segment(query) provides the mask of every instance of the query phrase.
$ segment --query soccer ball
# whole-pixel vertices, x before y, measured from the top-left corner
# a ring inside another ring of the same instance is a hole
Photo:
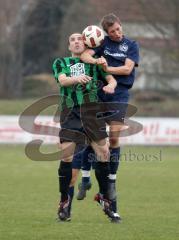
[[[93,48],[97,47],[101,45],[104,39],[104,33],[102,29],[97,26],[93,25],[89,26],[88,26],[83,30],[82,34],[85,45],[86,45],[91,48]]]

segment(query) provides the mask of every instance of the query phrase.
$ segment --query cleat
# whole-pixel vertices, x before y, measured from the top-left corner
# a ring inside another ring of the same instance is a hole
[[[70,197],[68,197],[68,199],[66,201],[62,202],[59,203],[58,211],[57,213],[59,222],[60,221],[64,221],[62,222],[68,221],[66,222],[71,221],[71,218],[69,209]]]
[[[123,220],[122,219],[118,213],[114,213],[114,215],[112,219],[111,217],[111,222],[114,223],[119,223]]]
[[[120,223],[121,219],[120,215],[118,213],[114,213],[112,210],[111,201],[107,199],[104,199],[102,195],[103,194],[97,193],[95,196],[94,200],[98,202],[102,208],[104,212],[109,218],[112,221],[110,222],[116,223]]]
[[[94,198],[94,201],[97,201],[103,208],[104,206],[104,202],[102,194],[98,193],[97,193]]]
[[[111,218],[111,222],[118,223],[122,220],[119,214],[116,212],[117,208],[117,197],[116,190],[116,186],[115,182],[111,182],[113,183],[109,183],[108,188],[108,196],[111,201],[111,210],[112,210],[114,214],[112,220]]]
[[[79,183],[78,187],[78,191],[79,190],[76,198],[78,199],[76,200],[83,200],[86,196],[86,192],[88,189],[89,191],[92,185],[91,182],[87,182],[89,183]]]

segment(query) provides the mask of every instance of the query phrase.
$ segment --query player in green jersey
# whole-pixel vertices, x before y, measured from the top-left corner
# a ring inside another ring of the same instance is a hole
[[[107,134],[105,130],[105,122],[101,119],[96,119],[96,115],[89,115],[88,108],[94,108],[94,106],[98,106],[97,101],[98,103],[97,91],[100,78],[105,78],[107,83],[103,88],[103,91],[109,94],[113,93],[116,86],[116,81],[112,76],[105,73],[100,66],[84,63],[80,60],[80,56],[85,49],[85,46],[81,34],[75,33],[69,37],[69,49],[72,53],[72,57],[56,59],[53,65],[54,76],[60,87],[60,94],[61,98],[60,103],[60,119],[61,129],[59,133],[60,138],[61,160],[58,171],[59,179],[59,188],[61,195],[58,211],[58,219],[62,221],[69,221],[70,217],[69,204],[70,206],[69,188],[72,177],[72,160],[76,144],[83,144],[88,141],[96,153],[98,160],[96,164],[95,174],[101,191],[102,191],[106,199],[105,206],[107,212],[108,208],[107,186],[109,170],[109,148],[107,140],[106,142]],[[99,131],[102,127],[103,131]]]

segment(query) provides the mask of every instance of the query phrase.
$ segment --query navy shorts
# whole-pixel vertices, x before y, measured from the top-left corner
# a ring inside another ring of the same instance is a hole
[[[98,117],[104,117],[104,120],[108,123],[112,122],[110,121],[115,121],[124,122],[124,118],[125,118],[128,106],[129,96],[129,94],[128,89],[124,88],[126,89],[117,89],[114,94],[105,94],[101,92],[99,93],[99,97],[102,102],[106,103],[106,112],[104,113],[99,114]]]
[[[78,158],[77,159],[75,155],[73,158],[72,165],[72,169],[79,169],[80,170],[82,166],[82,159],[83,155],[84,154],[80,153]]]
[[[83,157],[86,146],[87,145],[84,145],[78,144],[76,147],[72,162],[72,168],[75,169],[81,169],[82,165]]]
[[[72,166],[73,169],[80,169],[88,171],[90,171],[92,167],[92,169],[95,169],[96,161],[96,156],[91,146],[83,145],[77,145],[75,151],[75,153],[73,157]],[[90,153],[90,155],[90,156],[87,155]],[[90,152],[89,151],[88,149],[90,149]]]

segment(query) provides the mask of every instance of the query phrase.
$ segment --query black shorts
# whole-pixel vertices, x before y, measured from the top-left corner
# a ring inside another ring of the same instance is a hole
[[[87,104],[80,105],[82,106],[80,107],[74,107],[71,109],[66,109],[60,113],[60,121],[61,129],[59,133],[60,140],[61,144],[63,142],[74,142],[78,144],[84,144],[93,141],[97,142],[98,141],[104,139],[108,136],[106,132],[106,125],[104,119],[98,119],[97,116],[96,111],[98,111],[96,108],[96,103],[91,103]],[[94,110],[95,107],[95,111]]]

